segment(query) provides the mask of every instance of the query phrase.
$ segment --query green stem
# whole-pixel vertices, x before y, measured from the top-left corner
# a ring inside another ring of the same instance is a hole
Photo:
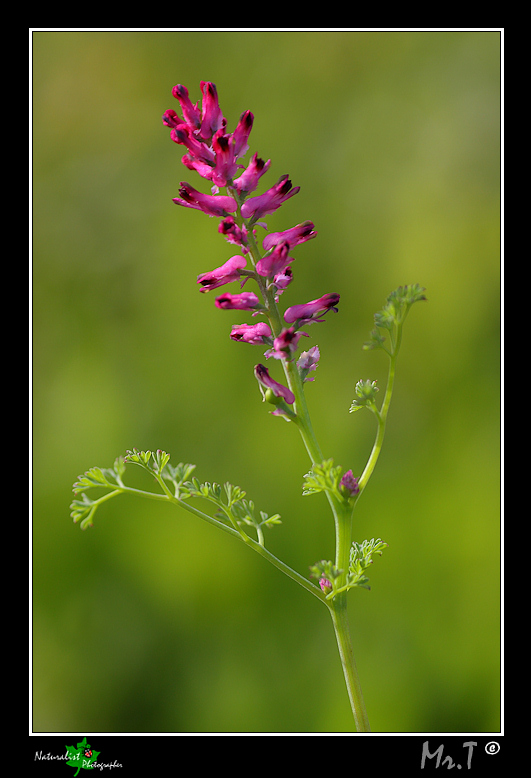
[[[317,464],[323,462],[323,456],[312,426],[304,392],[303,384],[295,360],[282,360],[285,373],[288,382],[288,386],[295,396],[294,408],[297,415],[297,425],[312,464]]]
[[[387,418],[394,386],[397,356],[399,351],[402,335],[402,322],[397,324],[397,332],[393,344],[393,348],[390,354],[390,360],[387,384],[383,402],[380,410],[373,404],[370,408],[376,416],[378,424],[375,441],[370,455],[365,468],[358,482],[359,490],[358,499],[365,488],[374,470],[382,448],[386,425]]]
[[[342,572],[334,583],[335,596],[327,601],[331,614],[348,694],[357,732],[369,732],[370,728],[354,657],[348,621],[346,584],[350,560],[350,553],[352,542],[352,508],[344,503],[334,505],[334,514],[336,522],[336,553],[335,564]]]
[[[357,732],[371,732],[353,652],[348,620],[346,592],[334,597],[329,606],[336,637],[346,685],[355,722]]]

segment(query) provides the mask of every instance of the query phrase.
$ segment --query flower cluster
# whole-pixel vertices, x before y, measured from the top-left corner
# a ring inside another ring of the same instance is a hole
[[[258,251],[256,227],[268,228],[261,218],[273,213],[298,192],[287,175],[282,175],[274,185],[261,194],[251,196],[257,189],[261,178],[270,168],[271,160],[264,161],[255,153],[246,166],[242,161],[249,148],[249,138],[255,117],[249,110],[243,112],[233,132],[227,132],[227,121],[220,108],[216,86],[210,82],[201,82],[202,105],[191,103],[187,87],[177,84],[172,91],[180,106],[180,114],[171,108],[162,115],[163,123],[171,129],[171,140],[187,149],[181,163],[210,183],[210,194],[202,193],[185,181],[180,183],[179,194],[173,201],[178,205],[199,210],[211,217],[220,218],[219,232],[229,243],[238,247],[239,252],[215,269],[199,275],[197,279],[201,293],[238,281],[241,290],[249,279],[255,279],[260,296],[253,292],[225,293],[215,298],[217,308],[252,312],[253,316],[264,315],[269,322],[233,325],[230,338],[245,343],[266,345],[265,357],[288,361],[293,360],[300,338],[309,335],[299,329],[320,321],[329,310],[337,311],[340,294],[327,294],[309,302],[288,307],[283,316],[286,326],[279,324],[280,318],[277,308],[279,297],[292,281],[293,248],[317,236],[314,223],[306,221],[282,232],[269,233],[262,239],[263,252]],[[293,392],[272,379],[265,365],[257,364],[254,373],[265,397],[278,406],[274,413],[282,414],[286,404],[291,405],[296,401]],[[301,354],[296,364],[302,381],[313,381],[307,374],[316,368],[320,356],[318,347],[314,346]]]

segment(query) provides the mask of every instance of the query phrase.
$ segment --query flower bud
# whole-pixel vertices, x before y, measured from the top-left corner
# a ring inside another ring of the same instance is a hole
[[[325,595],[331,593],[333,588],[331,582],[327,579],[323,577],[319,579],[319,585]]]
[[[368,380],[361,380],[356,383],[355,391],[360,403],[365,404],[375,401],[376,394],[379,390],[376,385],[376,381],[372,381]]]
[[[340,482],[340,487],[345,495],[349,497],[358,494],[360,490],[358,483],[358,479],[353,476],[352,470],[348,470],[343,476]]]
[[[302,353],[296,363],[301,377],[302,381],[314,381],[314,377],[308,378],[308,373],[313,370],[316,370],[320,357],[320,352],[318,346],[313,346],[307,351]]]

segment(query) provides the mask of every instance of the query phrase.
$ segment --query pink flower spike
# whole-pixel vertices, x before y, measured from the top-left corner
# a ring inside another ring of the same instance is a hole
[[[256,265],[256,270],[258,274],[264,277],[272,277],[284,271],[291,263],[294,259],[288,256],[290,245],[285,241],[281,241],[273,250],[269,255],[259,260]]]
[[[239,270],[247,265],[244,257],[236,255],[230,259],[220,267],[208,273],[200,274],[197,279],[197,283],[201,284],[200,292],[205,292],[231,282],[239,280],[240,276]]]
[[[256,294],[251,292],[246,293],[232,294],[227,293],[216,298],[215,303],[217,308],[221,309],[242,310],[253,311],[263,307],[260,302]]]
[[[264,238],[263,243],[264,250],[270,250],[282,240],[286,240],[292,248],[306,241],[316,237],[317,233],[314,228],[314,224],[310,221],[306,221],[283,232],[271,233]]]
[[[268,369],[263,365],[259,364],[254,367],[255,376],[259,382],[266,390],[270,389],[274,396],[280,398],[284,399],[286,403],[291,404],[295,403],[295,396],[290,390],[270,377]]]
[[[233,326],[231,332],[230,337],[234,340],[252,344],[263,344],[267,342],[265,339],[269,339],[273,336],[271,330],[268,324],[264,322],[260,322],[253,325],[242,324]]]
[[[219,106],[217,90],[214,83],[201,81],[201,90],[203,95],[202,106],[202,115],[200,133],[202,138],[206,140],[210,139],[217,131],[226,125],[226,121],[223,116]]]
[[[279,179],[277,183],[263,194],[253,198],[248,199],[243,205],[241,211],[243,218],[251,218],[255,221],[264,215],[272,213],[276,210],[288,199],[297,193],[301,187],[292,188],[292,184],[287,174]]]
[[[287,309],[284,315],[285,322],[294,323],[299,320],[299,324],[317,322],[323,321],[323,319],[317,318],[331,309],[337,310],[335,307],[339,301],[340,295],[336,293],[331,294],[327,294],[316,300],[310,301],[309,303],[293,306]]]
[[[174,203],[200,210],[210,216],[223,217],[237,210],[237,204],[235,199],[229,196],[207,195],[199,192],[186,182],[181,182],[181,186],[179,192],[182,198],[173,198]]]

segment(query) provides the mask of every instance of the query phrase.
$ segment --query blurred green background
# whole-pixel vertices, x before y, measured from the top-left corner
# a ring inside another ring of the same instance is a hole
[[[160,118],[166,108],[179,108],[170,91],[175,83],[187,84],[194,102],[200,98],[200,80],[215,81],[231,131],[246,108],[256,116],[249,151],[273,162],[259,193],[287,172],[301,192],[267,220],[270,232],[313,220],[319,237],[296,249],[295,279],[282,298],[283,307],[339,291],[339,314],[311,327],[307,346],[319,343],[322,362],[306,396],[324,455],[359,474],[370,451],[376,426],[370,413],[348,414],[358,378],[386,380],[386,355],[360,349],[385,298],[397,285],[417,282],[427,288],[428,302],[414,306],[408,319],[383,454],[355,517],[355,538],[383,537],[390,545],[371,571],[372,592],[353,590],[349,603],[356,657],[373,732],[488,732],[500,729],[500,36],[499,32],[435,31],[37,31],[33,33],[33,489],[33,729],[48,732],[349,732],[352,720],[329,615],[314,598],[236,541],[179,509],[124,496],[100,508],[93,528],[83,534],[69,519],[72,483],[86,468],[108,465],[132,447],[170,451],[173,462],[195,462],[199,479],[239,484],[262,511],[281,513],[284,523],[266,535],[270,550],[303,573],[318,559],[333,557],[333,526],[325,498],[300,496],[308,461],[296,428],[268,414],[251,370],[263,349],[229,341],[230,325],[253,319],[214,308],[214,295],[199,295],[195,278],[237,253],[217,234],[217,220],[173,204],[181,179],[207,192],[204,181],[181,165],[182,148],[173,144]]]

